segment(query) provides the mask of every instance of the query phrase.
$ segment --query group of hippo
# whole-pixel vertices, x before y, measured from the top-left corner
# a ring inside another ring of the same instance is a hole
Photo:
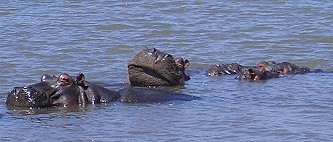
[[[277,62],[271,61],[261,61],[255,66],[243,66],[237,63],[225,64],[219,64],[211,66],[206,72],[206,75],[211,76],[217,76],[230,75],[235,74],[236,76],[237,74],[236,79],[243,80],[248,80],[252,81],[259,80],[264,80],[272,78],[276,78],[282,76],[292,74],[318,73],[323,72],[325,72],[324,71],[320,69],[310,70],[310,68],[306,67],[300,67],[294,64],[287,62],[275,63]]]
[[[186,101],[200,99],[199,97],[164,90],[160,87],[153,86],[173,86],[184,85],[186,81],[190,79],[187,70],[189,64],[189,60],[182,58],[175,58],[170,54],[165,53],[153,48],[142,48],[128,64],[128,75],[125,87],[117,91],[111,90],[85,80],[85,74],[79,73],[75,78],[65,73],[58,76],[44,74],[38,83],[22,87],[15,87],[12,91],[7,93],[7,99],[6,103],[8,107],[19,107],[42,108],[56,106],[84,106],[88,104],[106,103],[116,101],[127,103],[163,102],[173,100],[182,100]],[[261,80],[278,77],[289,74],[300,74],[312,72],[323,72],[319,69],[313,71],[308,68],[300,67],[287,62],[278,63],[270,61],[261,61],[255,66],[243,66],[237,63],[214,65],[209,68],[205,74],[209,76],[237,75],[236,78],[242,80]]]

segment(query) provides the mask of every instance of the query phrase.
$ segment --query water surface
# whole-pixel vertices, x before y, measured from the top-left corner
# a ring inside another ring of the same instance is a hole
[[[298,1],[273,0],[263,1],[246,1],[238,0],[217,2],[213,1],[141,1],[137,2],[125,1],[99,1],[9,1],[0,3],[0,60],[0,93],[0,119],[2,128],[0,132],[0,141],[174,141],[329,141],[333,139],[333,104],[332,73],[323,73],[288,76],[263,82],[247,82],[235,80],[234,76],[220,77],[207,77],[202,74],[211,64],[237,62],[244,65],[252,65],[261,60],[287,61],[312,68],[321,68],[327,71],[333,71],[333,36],[333,4],[330,0],[314,1],[310,0]],[[178,57],[185,57],[189,59],[192,78],[179,92],[200,97],[203,99],[187,102],[171,102],[159,104],[126,104],[116,103],[104,104],[82,108],[54,108],[39,110],[10,110],[5,106],[6,93],[16,86],[21,86],[37,82],[40,76],[45,73],[58,75],[64,72],[74,75],[80,72],[85,73],[87,80],[103,83],[108,87],[117,89],[127,75],[127,63],[141,47],[154,47]]]

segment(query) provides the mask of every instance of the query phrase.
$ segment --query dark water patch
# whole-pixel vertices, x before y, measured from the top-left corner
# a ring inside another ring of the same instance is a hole
[[[97,31],[98,30],[107,31],[122,30],[126,30],[135,28],[136,27],[124,24],[111,24],[113,25],[108,25],[96,26]]]
[[[7,16],[13,14],[11,12],[7,11],[0,11],[0,16]]]
[[[320,43],[333,43],[333,38],[328,38],[330,37],[326,38],[322,38],[318,40]]]

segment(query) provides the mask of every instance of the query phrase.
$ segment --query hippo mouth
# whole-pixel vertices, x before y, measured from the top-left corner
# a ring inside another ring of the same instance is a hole
[[[176,85],[180,79],[181,77],[180,73],[174,58],[169,54],[167,54],[158,50],[154,48],[150,49],[151,48],[148,48],[144,49],[140,52],[129,62],[128,67],[130,81],[132,85],[145,86],[161,86]]]
[[[175,84],[173,83],[175,78],[174,79],[175,74],[174,73],[174,69],[170,68],[170,62],[175,62],[172,60],[167,60],[165,57],[163,58],[156,57],[156,60],[153,62],[146,64],[147,62],[142,64],[140,63],[133,63],[128,65],[128,69],[132,76],[130,77],[134,78],[133,77],[144,82],[155,82],[147,85],[162,85]],[[135,83],[135,81],[132,81],[132,84]]]
[[[170,84],[173,82],[165,76],[166,75],[158,71],[153,68],[147,67],[148,66],[143,66],[132,64],[127,66],[129,70],[137,72],[137,76],[142,76],[142,78],[159,80],[159,82],[165,82],[166,84]]]
[[[46,88],[42,88],[34,86],[27,86],[23,87],[15,87],[12,91],[7,94],[8,95],[7,100],[6,102],[8,106],[23,107],[39,108],[48,107],[52,105],[50,98],[51,95],[55,93],[55,90],[50,87]]]

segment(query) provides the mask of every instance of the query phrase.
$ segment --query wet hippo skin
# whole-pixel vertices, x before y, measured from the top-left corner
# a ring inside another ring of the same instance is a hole
[[[190,79],[188,75],[186,74],[185,70],[187,67],[189,62],[185,59],[176,59],[170,54],[165,53],[158,50],[154,48],[143,48],[134,56],[132,60],[129,61],[128,65],[128,69],[129,81],[132,86],[171,86],[184,85],[185,81]]]
[[[26,107],[39,108],[55,106],[67,107],[68,106],[84,106],[90,104],[106,103],[115,101],[119,101],[125,103],[148,103],[146,102],[156,103],[174,100],[191,101],[189,100],[199,99],[199,97],[173,92],[168,91],[161,89],[148,88],[142,87],[138,87],[126,86],[118,91],[111,90],[96,84],[86,81],[83,73],[78,74],[75,79],[68,75],[69,74],[64,73],[58,77],[47,75],[43,75],[40,82],[35,84],[30,85],[23,87],[15,87],[12,91],[7,94],[7,98],[6,103],[8,107]]]

